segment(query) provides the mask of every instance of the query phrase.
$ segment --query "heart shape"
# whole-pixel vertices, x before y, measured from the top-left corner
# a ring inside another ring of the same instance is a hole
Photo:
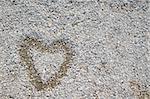
[[[60,79],[64,77],[66,74],[69,67],[70,62],[71,63],[73,55],[73,51],[69,45],[69,42],[67,42],[63,39],[52,42],[50,45],[44,43],[36,38],[27,36],[23,41],[21,45],[20,44],[19,54],[21,59],[21,63],[25,64],[27,67],[28,76],[29,76],[31,84],[39,91],[42,90],[49,88],[51,89],[60,84]],[[53,75],[46,83],[45,82],[44,84],[38,72],[35,68],[35,67],[30,51],[28,51],[32,48],[34,48],[42,53],[47,52],[52,54],[60,52],[58,51],[63,51],[65,58],[64,57],[64,62],[62,63],[58,72],[54,74]]]

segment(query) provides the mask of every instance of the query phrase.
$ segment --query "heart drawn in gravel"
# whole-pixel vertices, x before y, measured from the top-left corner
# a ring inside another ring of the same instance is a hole
[[[19,53],[21,59],[21,63],[22,63],[27,66],[27,70],[30,81],[33,86],[39,91],[46,89],[52,89],[59,84],[60,84],[60,79],[63,78],[66,74],[70,64],[72,60],[73,54],[73,52],[70,46],[69,47],[70,43],[69,42],[63,39],[55,41],[54,41],[50,44],[49,45],[38,39],[33,37],[29,37],[27,36],[22,42],[20,46]],[[50,77],[50,79],[45,82],[44,83],[41,77],[35,67],[34,61],[30,52],[31,47],[32,48],[34,48],[34,49],[43,53],[47,53],[54,54],[60,52],[60,51],[64,53],[64,60],[60,66],[59,70]]]

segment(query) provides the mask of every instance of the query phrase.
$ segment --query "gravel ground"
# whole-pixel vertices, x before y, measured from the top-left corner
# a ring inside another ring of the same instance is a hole
[[[150,99],[150,31],[150,0],[0,0],[0,99]]]

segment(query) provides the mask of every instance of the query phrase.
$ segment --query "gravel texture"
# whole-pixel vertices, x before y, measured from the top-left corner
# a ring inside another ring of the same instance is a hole
[[[150,0],[0,0],[0,99],[150,99]]]

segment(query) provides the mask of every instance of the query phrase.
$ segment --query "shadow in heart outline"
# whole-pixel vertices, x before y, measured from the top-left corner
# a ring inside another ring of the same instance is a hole
[[[73,51],[69,45],[69,42],[66,42],[65,39],[61,39],[56,41],[54,41],[49,45],[45,43],[44,42],[37,39],[37,38],[26,36],[26,37],[23,41],[20,46],[19,53],[21,61],[21,63],[22,63],[27,66],[27,69],[28,75],[30,79],[31,84],[39,91],[50,88],[51,89],[52,89],[59,84],[60,84],[60,79],[64,77],[66,74],[70,64],[73,58]],[[31,47],[44,53],[45,52],[52,53],[50,54],[58,53],[59,50],[63,51],[65,58],[64,62],[62,63],[58,72],[54,74],[53,75],[46,83],[43,83],[41,78],[38,72],[35,68],[35,66],[31,55],[30,54],[29,50]]]

